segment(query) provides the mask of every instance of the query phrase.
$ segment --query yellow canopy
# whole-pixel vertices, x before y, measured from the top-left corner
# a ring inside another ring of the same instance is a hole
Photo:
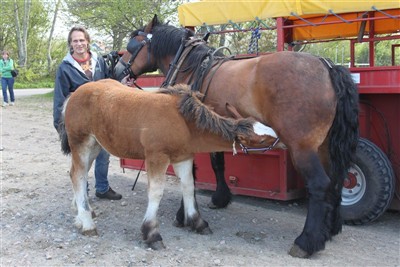
[[[388,20],[388,16],[380,12],[375,12],[374,16],[385,18],[385,19],[375,21],[375,33],[391,33],[400,31],[400,0],[371,1],[359,0],[346,1],[340,0],[284,0],[280,1],[276,0],[255,1],[235,0],[202,0],[195,2],[189,2],[178,7],[179,20],[182,26],[187,27],[193,27],[205,25],[214,25],[246,22],[250,21],[263,20],[271,18],[285,17],[292,21],[292,25],[299,25],[304,24],[308,26],[295,28],[293,31],[293,40],[299,40],[320,39],[357,36],[361,22],[334,24],[318,27],[312,26],[307,22],[302,21],[299,17],[305,18],[308,22],[317,23],[331,21],[343,22],[332,14],[340,14],[340,17],[347,20],[355,20],[361,17],[364,12],[378,10],[382,11],[393,16],[397,16],[397,19]],[[369,22],[365,28],[367,33],[369,29]]]
[[[380,10],[395,9],[400,8],[400,0],[370,1],[358,0],[354,1],[332,0],[328,1],[324,0],[284,0],[280,1],[276,0],[252,1],[240,0],[203,0],[195,2],[189,2],[178,7],[179,20],[182,26],[187,27],[193,26],[226,24],[232,21],[237,23],[256,20],[256,18],[263,20],[268,18],[287,17],[292,16],[292,12],[299,16],[321,14],[329,14],[330,9],[337,14],[341,13],[373,11],[373,6]]]

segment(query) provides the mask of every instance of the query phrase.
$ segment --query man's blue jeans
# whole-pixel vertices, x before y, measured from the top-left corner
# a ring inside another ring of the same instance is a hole
[[[15,100],[13,88],[14,84],[14,78],[6,78],[2,77],[1,79],[1,83],[3,96],[3,102],[4,102],[8,103],[7,86],[9,91],[10,95],[10,98],[11,102],[14,102]]]
[[[94,169],[95,177],[95,184],[96,192],[101,193],[106,193],[109,189],[108,174],[109,162],[110,154],[103,149],[102,149],[95,161],[95,171]]]

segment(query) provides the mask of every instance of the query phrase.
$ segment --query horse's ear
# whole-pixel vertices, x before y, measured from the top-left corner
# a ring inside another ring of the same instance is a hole
[[[208,32],[203,36],[202,40],[206,42],[208,42],[208,39],[210,35],[210,32]]]
[[[157,14],[154,14],[154,16],[152,20],[152,24],[155,25],[159,23],[158,17]]]
[[[226,108],[227,112],[229,115],[230,116],[236,119],[243,119],[243,116],[241,116],[235,107],[228,103],[226,103]]]
[[[146,33],[150,33],[155,26],[156,28],[156,26],[161,24],[159,20],[158,21],[158,17],[157,14],[154,14],[154,16],[151,22],[146,26],[144,30]]]

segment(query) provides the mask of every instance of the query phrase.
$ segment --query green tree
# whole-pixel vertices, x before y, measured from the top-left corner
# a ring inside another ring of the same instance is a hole
[[[82,24],[90,29],[94,29],[98,32],[112,37],[113,45],[113,50],[120,50],[123,46],[124,39],[134,30],[141,28],[149,22],[156,13],[161,19],[166,18],[172,14],[176,14],[176,8],[182,1],[177,1],[143,0],[139,1],[125,0],[99,0],[93,1],[71,0],[65,0],[68,8],[68,12],[73,15],[71,23],[76,24]]]

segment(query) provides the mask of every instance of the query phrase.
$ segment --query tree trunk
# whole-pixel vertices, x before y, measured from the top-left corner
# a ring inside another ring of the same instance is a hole
[[[26,66],[27,60],[27,38],[29,22],[29,18],[31,5],[32,5],[31,0],[25,0],[24,3],[24,14],[22,24],[23,36],[22,40],[22,44],[23,46],[21,47],[23,51],[24,57],[19,61],[23,63],[22,66]]]
[[[61,0],[57,0],[57,2],[55,8],[51,30],[49,35],[47,51],[47,73],[50,73],[51,71],[52,64],[51,51],[52,38],[54,30],[57,17],[60,3],[61,3]]]
[[[18,65],[21,66],[22,64],[21,58],[23,58],[26,56],[22,55],[21,54],[21,50],[22,44],[21,31],[19,19],[18,8],[17,2],[18,1],[14,0],[14,15],[15,21],[16,37],[17,41],[18,57]]]
[[[27,60],[27,34],[28,30],[29,18],[31,3],[32,5],[31,0],[24,0],[24,6],[22,24],[20,22],[19,13],[18,11],[19,7],[17,3],[17,0],[14,0],[14,9],[15,21],[16,33],[18,53],[18,63],[19,67],[25,67]]]

